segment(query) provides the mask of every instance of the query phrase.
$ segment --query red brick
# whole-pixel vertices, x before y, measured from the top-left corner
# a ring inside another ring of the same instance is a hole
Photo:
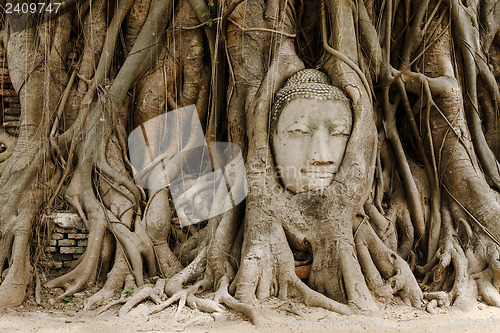
[[[58,252],[58,248],[56,247],[54,247],[50,246],[52,247],[48,247],[47,246],[46,251],[51,252]]]
[[[20,115],[21,111],[21,109],[17,107],[13,107],[10,105],[9,107],[4,109],[4,113],[6,114],[13,115]]]
[[[68,238],[73,239],[86,239],[88,238],[88,234],[78,233],[70,233],[72,234],[68,234]]]
[[[18,97],[10,96],[4,96],[3,99],[4,102],[13,103],[19,103],[19,101]]]
[[[76,241],[72,239],[62,239],[58,241],[58,245],[61,246],[74,246],[76,245]]]
[[[7,84],[11,83],[11,80],[9,76],[4,75],[0,75],[0,83]]]
[[[65,254],[78,254],[83,253],[85,252],[85,248],[81,247],[60,247],[60,253]]]
[[[55,232],[53,233],[52,234],[51,239],[58,240],[65,238],[63,237],[65,236],[59,233]]]
[[[76,229],[64,228],[56,227],[55,226],[54,231],[66,234],[72,234],[77,232],[77,230]]]
[[[15,90],[5,89],[0,89],[0,95],[3,96],[17,96],[17,95]]]

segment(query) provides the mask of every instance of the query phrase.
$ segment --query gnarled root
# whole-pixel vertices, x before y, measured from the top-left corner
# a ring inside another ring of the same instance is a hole
[[[128,175],[123,158],[122,148],[109,127],[104,124],[104,120],[110,117],[109,110],[105,108],[111,105],[104,102],[92,109],[92,119],[88,125],[84,142],[79,148],[78,162],[75,173],[78,177],[73,177],[68,187],[66,194],[68,201],[80,214],[89,229],[88,247],[77,267],[68,273],[45,284],[48,288],[61,287],[66,289],[61,297],[73,294],[81,289],[86,283],[95,281],[98,266],[106,230],[110,231],[117,240],[117,248],[125,252],[136,281],[139,286],[143,284],[143,255],[148,266],[150,274],[154,274],[156,267],[151,243],[139,216],[136,216],[135,231],[131,230],[136,204],[141,198],[140,192]],[[98,186],[94,186],[96,172],[99,172]]]
[[[39,211],[42,201],[44,188],[38,185],[42,183],[52,189],[60,174],[54,171],[51,164],[47,163],[47,169],[53,172],[51,180],[39,175],[39,163],[44,153],[40,152],[26,159],[17,157],[12,164],[7,160],[9,173],[0,178],[0,221],[0,309],[10,306],[20,305],[25,298],[26,288],[31,278],[32,268],[30,257],[30,247],[32,227],[36,215]],[[25,155],[31,155],[27,150]],[[24,162],[29,164],[22,167]]]
[[[295,273],[295,265],[293,255],[286,238],[282,225],[273,221],[267,221],[265,233],[260,232],[259,228],[250,228],[245,235],[243,246],[241,265],[229,290],[231,293],[235,292],[235,297],[245,303],[253,303],[256,297],[262,299],[272,296],[277,296],[282,299],[286,299],[290,289],[299,293],[307,305],[322,307],[343,314],[350,314],[358,311],[357,306],[343,304],[333,300],[311,289],[298,278]]]
[[[168,307],[175,302],[179,300],[179,305],[174,318],[177,319],[182,309],[186,304],[192,308],[198,309],[202,311],[211,313],[216,312],[222,312],[222,308],[217,304],[219,303],[206,299],[202,299],[195,296],[195,294],[206,290],[211,286],[211,282],[209,279],[203,278],[199,280],[194,284],[184,289],[183,285],[190,282],[203,275],[204,270],[206,266],[206,248],[200,251],[200,252],[195,260],[183,270],[168,280],[165,286],[166,293],[170,296],[168,300],[160,304],[151,310],[150,314],[156,313]]]
[[[397,294],[407,305],[419,308],[422,306],[423,295],[417,282],[407,263],[396,253],[388,248],[376,234],[370,226],[363,222],[360,223],[356,232],[356,244],[361,265],[368,285],[375,293],[378,297],[386,300],[391,298],[393,294]]]
[[[430,276],[432,276],[432,282],[430,288],[431,292],[424,295],[427,299],[434,299],[438,296],[438,306],[445,306],[451,303],[456,308],[464,310],[468,309],[474,304],[473,302],[476,298],[476,288],[471,284],[472,280],[469,274],[469,260],[457,239],[457,235],[452,226],[452,218],[448,208],[443,205],[442,212],[442,219],[443,223],[442,232],[444,235],[442,244],[438,249],[434,257],[424,266],[417,266],[416,273],[421,275],[426,274],[423,283],[426,283]],[[453,284],[448,300],[440,294],[433,293]]]
[[[496,244],[490,243],[486,252],[486,262],[488,267],[482,271],[473,275],[473,279],[476,281],[479,293],[488,304],[499,307],[500,305],[500,255],[500,247]]]
[[[115,261],[113,267],[107,276],[106,282],[102,288],[88,299],[84,306],[84,311],[88,311],[94,306],[98,305],[103,302],[107,301],[113,297],[123,289],[126,290],[133,290],[135,287],[135,282],[127,264],[123,251],[117,251]]]

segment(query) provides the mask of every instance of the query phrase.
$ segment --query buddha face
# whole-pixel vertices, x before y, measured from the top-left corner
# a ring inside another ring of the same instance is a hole
[[[288,190],[297,193],[313,190],[320,190],[330,185],[342,161],[352,128],[352,113],[349,105],[344,102],[333,100],[320,100],[300,98],[292,101],[285,106],[280,115],[276,128],[273,132],[273,150],[276,164],[282,183]]]

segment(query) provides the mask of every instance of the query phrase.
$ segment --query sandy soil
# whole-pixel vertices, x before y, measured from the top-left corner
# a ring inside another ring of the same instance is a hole
[[[455,311],[439,309],[439,314],[433,315],[401,305],[390,305],[377,317],[357,316],[342,316],[323,309],[309,308],[297,303],[295,309],[303,312],[302,317],[291,313],[285,309],[288,303],[275,299],[264,302],[259,309],[263,324],[258,330],[244,315],[230,311],[214,316],[185,308],[176,322],[173,317],[177,307],[173,306],[160,313],[150,316],[143,314],[152,303],[141,304],[124,318],[118,317],[116,307],[99,316],[96,311],[85,312],[80,311],[84,300],[76,300],[72,303],[59,302],[51,304],[52,310],[27,304],[0,315],[0,333],[19,332],[88,332],[111,333],[142,332],[319,332],[407,332],[415,333],[426,332],[500,332],[500,309],[479,304],[467,313]]]

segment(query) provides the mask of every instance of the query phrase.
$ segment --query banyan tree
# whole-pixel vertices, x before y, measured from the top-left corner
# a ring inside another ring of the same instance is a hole
[[[149,298],[157,304],[149,307],[151,314],[178,302],[208,312],[221,312],[225,307],[245,313],[254,323],[259,324],[259,301],[275,296],[345,314],[375,312],[394,297],[415,308],[453,307],[466,310],[479,299],[500,307],[500,4],[494,0],[289,0],[65,0],[57,5],[54,1],[2,0],[0,28],[4,64],[2,85],[12,84],[21,106],[16,109],[2,102],[0,137],[0,308],[19,305],[36,288],[61,288],[60,298],[97,284],[102,288],[85,302],[86,310],[122,303],[121,314]],[[75,267],[55,279],[40,283],[41,255],[48,242],[39,230],[48,230],[47,216],[62,207],[79,214],[89,233],[88,246]],[[123,290],[135,290],[132,297],[124,297]],[[308,266],[308,273],[296,275],[303,266]]]

